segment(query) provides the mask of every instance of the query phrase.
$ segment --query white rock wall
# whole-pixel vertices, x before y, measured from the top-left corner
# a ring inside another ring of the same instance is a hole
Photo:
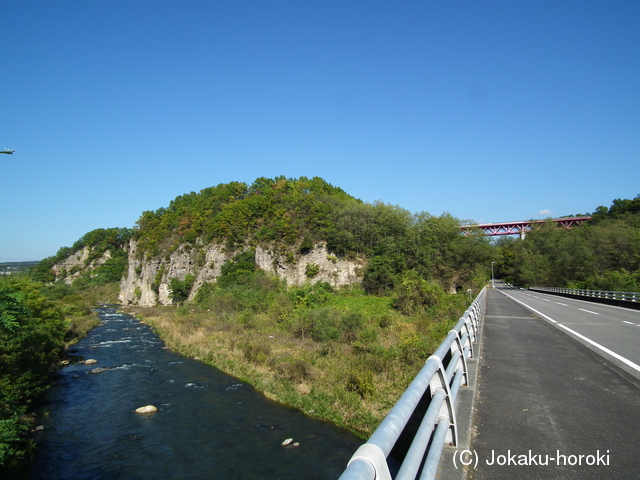
[[[93,270],[104,264],[107,260],[111,258],[111,254],[108,250],[99,258],[94,260],[87,264],[87,261],[91,253],[91,248],[86,246],[81,250],[80,250],[54,265],[52,269],[56,276],[56,280],[63,278],[65,283],[70,284],[88,270]],[[73,273],[69,273],[75,270],[78,270]]]
[[[361,282],[363,263],[359,262],[340,259],[330,254],[325,244],[317,244],[307,253],[294,255],[294,262],[285,261],[287,256],[259,246],[256,249],[256,264],[263,270],[274,273],[279,277],[285,279],[288,285],[300,285],[308,282],[313,283],[324,281],[335,287],[357,283]],[[320,268],[318,274],[310,278],[306,274],[308,265],[316,265]]]
[[[169,283],[172,278],[184,279],[188,274],[194,275],[195,283],[188,301],[192,301],[199,289],[205,282],[212,282],[220,275],[222,266],[240,251],[227,252],[223,246],[216,244],[195,247],[183,245],[167,259],[137,259],[137,243],[132,240],[129,246],[129,262],[127,270],[121,281],[120,301],[125,304],[134,304],[142,306],[150,306],[158,304],[166,305],[173,303],[169,297]],[[288,285],[299,285],[309,282],[325,281],[336,287],[360,282],[363,268],[364,262],[339,259],[331,255],[324,244],[319,244],[306,254],[276,252],[266,247],[257,246],[255,260],[259,268],[275,274],[286,281]],[[310,263],[319,266],[318,274],[309,279],[306,274],[306,268]],[[154,283],[158,283],[157,294],[154,288]]]

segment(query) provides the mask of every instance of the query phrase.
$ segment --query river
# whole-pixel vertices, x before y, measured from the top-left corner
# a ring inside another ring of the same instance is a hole
[[[97,364],[72,363],[61,369],[55,385],[48,391],[38,413],[44,429],[36,433],[37,446],[30,480],[76,480],[239,479],[336,479],[344,469],[350,457],[362,441],[346,431],[269,400],[249,385],[200,362],[183,357],[167,349],[151,328],[112,308],[105,307],[98,310],[102,323],[75,346],[73,353],[80,358],[97,360]],[[149,404],[159,407],[156,413],[144,415],[135,413],[135,409]],[[291,437],[299,446],[282,446],[282,442]],[[95,368],[107,369],[99,373],[90,373]]]

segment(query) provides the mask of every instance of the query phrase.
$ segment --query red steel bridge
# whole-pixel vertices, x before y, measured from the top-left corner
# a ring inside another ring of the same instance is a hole
[[[559,228],[570,229],[591,219],[590,215],[581,217],[570,217],[547,220],[534,220],[496,223],[478,224],[464,225],[460,227],[463,233],[466,235],[479,230],[486,236],[511,235],[520,235],[523,239],[527,231],[529,231],[535,228],[540,228],[545,222],[555,222]]]

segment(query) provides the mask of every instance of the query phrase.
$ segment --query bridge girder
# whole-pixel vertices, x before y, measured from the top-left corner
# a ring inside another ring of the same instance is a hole
[[[548,220],[535,220],[508,222],[466,225],[459,227],[465,236],[479,229],[486,236],[511,235],[520,235],[523,239],[527,231],[539,228],[545,223],[549,221],[555,222],[559,228],[570,229],[583,223],[593,218],[587,215],[583,217],[566,217]]]

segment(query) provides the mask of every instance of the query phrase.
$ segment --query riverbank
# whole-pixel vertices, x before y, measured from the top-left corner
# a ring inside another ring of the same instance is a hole
[[[466,297],[452,296],[436,310],[419,316],[405,316],[390,308],[391,298],[369,296],[354,292],[335,297],[316,314],[329,318],[341,316],[343,324],[352,322],[352,331],[336,336],[329,335],[319,340],[285,322],[275,322],[266,312],[249,315],[221,315],[199,309],[195,306],[171,307],[127,307],[123,310],[153,327],[169,348],[188,357],[197,359],[251,384],[269,398],[349,430],[362,438],[369,437],[421,368],[425,360],[455,323],[467,306]]]

